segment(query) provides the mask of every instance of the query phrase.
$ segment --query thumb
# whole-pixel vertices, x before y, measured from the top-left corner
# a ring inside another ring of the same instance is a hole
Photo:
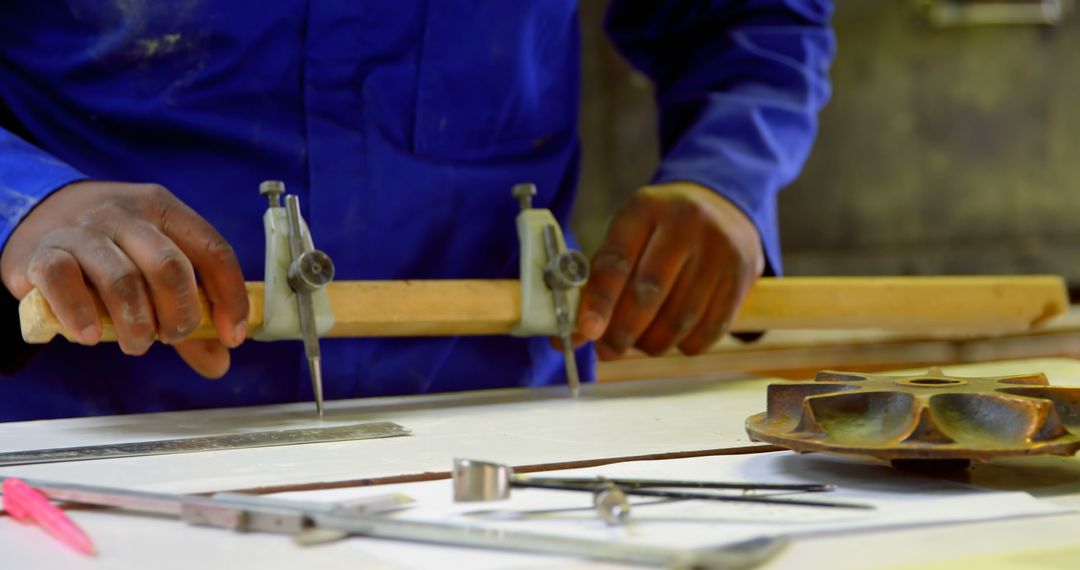
[[[205,378],[215,380],[221,378],[228,371],[230,364],[230,354],[228,349],[217,340],[186,340],[172,345],[183,361],[197,373]]]

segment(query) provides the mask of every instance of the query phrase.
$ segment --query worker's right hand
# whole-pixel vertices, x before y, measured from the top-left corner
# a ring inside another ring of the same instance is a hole
[[[206,221],[161,185],[84,181],[62,187],[43,201],[17,226],[0,255],[0,276],[10,292],[20,300],[36,286],[46,299],[71,339],[89,346],[100,341],[102,330],[94,299],[99,296],[115,326],[120,347],[128,355],[142,355],[156,339],[174,345],[181,357],[199,374],[213,378],[222,376],[229,367],[228,347],[238,346],[246,337],[248,300],[239,263],[229,243]],[[184,341],[200,321],[196,274],[211,304],[213,321],[222,342]]]

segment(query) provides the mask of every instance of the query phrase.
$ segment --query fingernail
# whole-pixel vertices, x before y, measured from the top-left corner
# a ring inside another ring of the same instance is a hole
[[[84,328],[80,331],[80,339],[83,344],[95,344],[100,340],[101,334],[100,328],[96,325],[91,325]]]
[[[152,343],[153,342],[139,341],[135,341],[135,343],[128,347],[121,346],[121,350],[126,354],[132,356],[140,356],[146,353],[149,349]]]
[[[581,335],[590,340],[597,340],[603,334],[604,328],[604,319],[600,314],[594,311],[588,311],[583,317],[581,323]]]
[[[185,323],[177,326],[175,331],[176,339],[181,340],[191,334],[197,327],[197,323]]]
[[[234,334],[232,346],[235,347],[240,345],[245,340],[247,332],[248,325],[248,321],[246,319],[239,322],[236,326],[234,330]]]

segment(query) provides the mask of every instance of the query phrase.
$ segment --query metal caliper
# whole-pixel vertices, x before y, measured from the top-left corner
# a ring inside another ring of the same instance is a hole
[[[327,254],[315,249],[309,228],[300,213],[298,196],[285,194],[285,185],[282,181],[267,180],[260,185],[260,194],[267,198],[268,206],[263,218],[266,246],[264,278],[263,324],[253,332],[252,338],[261,341],[300,339],[304,344],[318,415],[323,416],[323,395],[319,338],[334,326],[334,317],[326,287],[334,277],[334,264]],[[516,220],[520,248],[521,319],[510,332],[514,337],[556,336],[561,340],[569,387],[576,398],[580,388],[580,378],[571,342],[580,298],[580,287],[586,282],[589,272],[589,262],[580,251],[568,249],[560,226],[549,209],[532,208],[532,198],[537,194],[535,185],[527,183],[513,186],[513,195],[522,206]],[[280,205],[284,194],[285,206]]]

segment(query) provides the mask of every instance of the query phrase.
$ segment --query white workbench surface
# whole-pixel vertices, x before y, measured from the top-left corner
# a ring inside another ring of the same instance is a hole
[[[555,391],[517,390],[335,402],[329,406],[328,422],[336,423],[375,420],[392,420],[414,430],[410,437],[340,443],[4,468],[0,474],[169,491],[204,491],[364,479],[447,470],[452,456],[476,457],[526,465],[749,446],[742,427],[745,417],[763,409],[765,380],[696,380],[591,386],[581,401],[570,401]],[[74,512],[77,522],[91,529],[103,555],[88,560],[59,546],[37,530],[18,528],[9,518],[0,519],[0,568],[158,568],[227,567],[296,568],[298,562],[309,567],[387,567],[387,561],[343,556],[337,547],[300,550],[289,541],[275,536],[243,535],[185,526],[176,522],[100,512]],[[1080,541],[1080,514],[798,540],[768,568],[878,568],[1033,548],[1064,548]],[[0,451],[193,436],[233,431],[293,428],[312,425],[310,404],[272,407],[0,424]],[[972,471],[974,481],[991,487],[1029,490],[1072,506],[1080,503],[1080,463],[1070,458],[1037,458],[981,467]],[[945,368],[949,374],[978,375],[1046,372],[1054,385],[1080,385],[1080,362],[1058,358]],[[520,567],[545,567],[558,559],[515,559]]]
[[[750,411],[764,410],[764,379],[724,381],[691,380],[635,382],[584,386],[579,400],[570,399],[564,387],[541,390],[516,389],[328,402],[323,426],[370,421],[393,421],[413,431],[413,436],[342,442],[0,468],[5,475],[61,481],[108,481],[115,485],[176,492],[200,492],[294,484],[319,483],[448,471],[453,457],[493,458],[516,466],[662,453],[751,446],[742,424]],[[272,406],[0,424],[0,450],[13,451],[320,426],[311,403]]]

